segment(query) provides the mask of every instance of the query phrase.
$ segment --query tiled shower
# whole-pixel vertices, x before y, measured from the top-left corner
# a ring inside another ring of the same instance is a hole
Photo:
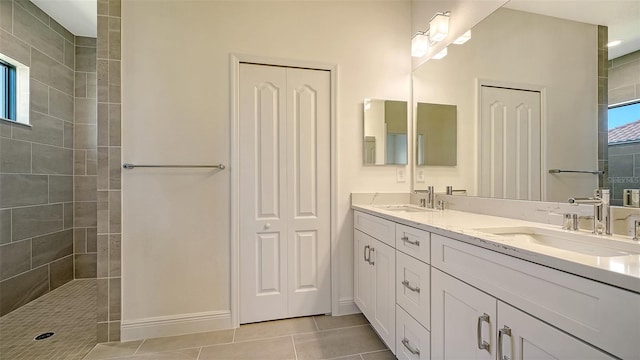
[[[0,121],[0,317],[74,279],[96,278],[97,244],[97,93],[96,39],[75,36],[28,0],[0,0],[0,52],[30,67],[30,126]]]

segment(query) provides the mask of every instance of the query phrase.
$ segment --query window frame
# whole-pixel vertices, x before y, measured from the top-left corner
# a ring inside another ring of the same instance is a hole
[[[30,126],[29,120],[30,106],[30,71],[29,67],[14,59],[0,52],[0,71],[4,71],[4,75],[0,76],[0,96],[7,99],[0,104],[4,108],[0,110],[0,121]]]

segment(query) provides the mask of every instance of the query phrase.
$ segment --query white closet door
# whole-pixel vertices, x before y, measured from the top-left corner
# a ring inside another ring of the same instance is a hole
[[[245,323],[330,312],[330,204],[328,196],[330,192],[330,102],[329,72],[247,64],[241,64],[239,77],[240,113],[240,187],[240,322]]]
[[[480,139],[480,162],[479,187],[481,196],[528,200],[541,200],[541,105],[540,92],[483,86],[481,90]]]
[[[289,236],[288,240],[289,288],[289,309],[288,316],[301,316],[313,314],[327,313],[331,312],[330,259],[330,92],[330,73],[326,71],[291,69],[287,70],[287,159],[286,163],[288,188],[287,194]]]

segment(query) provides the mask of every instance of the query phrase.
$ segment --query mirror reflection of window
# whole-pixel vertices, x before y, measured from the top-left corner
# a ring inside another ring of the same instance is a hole
[[[404,165],[408,164],[408,115],[407,102],[403,101],[368,99],[364,99],[364,128],[363,151],[363,161],[364,165]]]

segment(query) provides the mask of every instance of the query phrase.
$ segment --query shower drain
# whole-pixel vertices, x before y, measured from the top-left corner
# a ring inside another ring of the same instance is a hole
[[[49,338],[53,336],[54,334],[54,332],[47,332],[42,334],[41,334],[35,337],[34,340],[38,341],[40,340],[44,340]]]

